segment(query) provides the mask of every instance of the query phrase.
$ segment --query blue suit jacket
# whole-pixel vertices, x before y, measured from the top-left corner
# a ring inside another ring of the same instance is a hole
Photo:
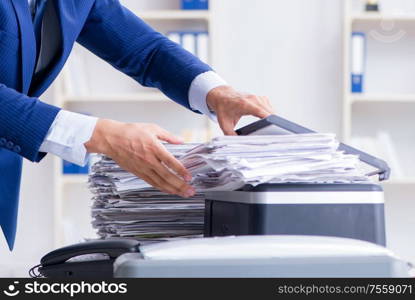
[[[37,99],[49,86],[61,70],[70,53],[74,43],[78,42],[122,72],[128,75],[143,85],[158,88],[176,102],[190,109],[188,98],[188,92],[191,82],[197,75],[210,70],[209,66],[203,63],[179,46],[153,30],[116,0],[48,0],[55,2],[55,11],[60,24],[56,32],[62,42],[58,50],[53,55],[52,62],[42,74],[33,80],[33,76],[36,62],[36,40],[27,0],[0,0],[0,225],[8,242],[9,248],[13,248],[16,231],[20,179],[21,175],[22,157],[38,163],[46,153],[40,153],[39,149],[50,126],[60,108],[43,103]]]

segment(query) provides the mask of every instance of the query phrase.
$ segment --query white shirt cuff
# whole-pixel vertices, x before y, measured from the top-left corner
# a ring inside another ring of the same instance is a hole
[[[40,152],[47,152],[58,156],[65,160],[81,166],[85,166],[88,160],[88,154],[84,145],[91,137],[98,119],[95,117],[88,116],[63,110],[60,110],[50,128],[43,142],[40,147]]]
[[[215,88],[221,86],[227,85],[226,81],[221,78],[218,74],[212,71],[209,71],[198,75],[192,82],[189,91],[189,102],[191,109],[196,110],[202,113],[207,116],[211,119],[216,122],[217,121],[215,113],[211,112],[208,107],[207,102],[207,96],[210,91]]]

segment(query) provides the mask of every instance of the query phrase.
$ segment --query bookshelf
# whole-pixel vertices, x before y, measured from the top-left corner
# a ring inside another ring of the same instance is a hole
[[[154,10],[150,11],[136,11],[135,14],[139,16],[144,20],[148,21],[157,20],[159,21],[164,20],[200,20],[209,21],[210,16],[209,11],[203,10]]]
[[[88,82],[88,90],[77,93],[70,92],[79,79],[72,82],[66,66],[55,85],[55,105],[69,110],[127,122],[151,122],[156,123],[175,134],[179,135],[189,128],[195,128],[202,133],[202,140],[208,139],[212,123],[205,117],[196,115],[170,100],[163,94],[157,90],[142,87],[137,83],[114,69],[79,46],[75,46],[74,53],[83,60],[72,67],[82,67],[88,81],[92,78],[94,82]],[[81,239],[94,237],[95,233],[90,224],[90,205],[92,196],[88,190],[88,176],[84,174],[63,174],[61,158],[54,158],[54,217],[54,239],[56,247],[77,242]],[[121,2],[157,30],[165,34],[170,31],[181,30],[201,30],[209,32],[209,60],[211,63],[212,55],[211,16],[209,10],[180,10],[180,1],[167,1],[163,0],[138,2],[131,0],[125,0]],[[174,121],[179,115],[181,122]],[[67,63],[71,63],[72,55]],[[116,87],[110,90],[109,86]],[[136,6],[143,5],[143,8]]]
[[[390,179],[382,183],[385,193],[385,204],[387,243],[388,248],[409,261],[415,261],[413,250],[415,246],[415,241],[412,237],[413,227],[412,215],[415,208],[414,196],[415,188],[415,161],[412,156],[415,145],[414,118],[415,114],[415,90],[413,80],[415,74],[413,61],[415,58],[412,54],[415,43],[415,12],[408,9],[400,13],[385,9],[378,12],[365,12],[363,7],[364,1],[358,0],[344,0],[343,46],[343,66],[344,74],[342,116],[342,130],[343,140],[352,145],[357,138],[367,137],[376,139],[379,131],[387,133],[396,151],[394,156],[381,157],[389,162],[392,171]],[[365,75],[364,93],[351,93],[351,40],[352,32],[365,32],[366,40]],[[380,1],[380,4],[398,5],[398,1]],[[398,161],[400,173],[392,166],[393,160]]]
[[[405,54],[415,41],[414,32],[409,30],[415,23],[415,13],[369,12],[363,12],[363,1],[355,0],[346,0],[344,9],[345,13],[344,24],[344,62],[343,119],[342,126],[344,140],[353,144],[353,139],[358,135],[375,136],[378,129],[388,132],[398,153],[398,158],[402,165],[409,165],[403,167],[404,176],[396,177],[392,174],[391,180],[385,184],[389,185],[398,184],[412,184],[415,189],[415,177],[412,160],[407,159],[407,154],[415,144],[408,144],[411,134],[408,125],[412,121],[408,115],[408,111],[415,111],[415,92],[412,88],[411,77],[405,75],[409,72],[405,66],[407,63]],[[353,31],[364,32],[367,40],[365,81],[366,85],[364,93],[351,93],[351,36]],[[405,32],[405,36],[397,41],[379,40],[373,35],[374,31],[384,34],[394,34],[393,30]],[[390,80],[385,79],[390,66],[386,61],[393,60],[390,64],[396,65],[402,62],[403,76],[395,80],[392,72]],[[400,60],[395,58],[400,52],[404,57]],[[405,147],[402,153],[398,150]],[[388,26],[386,31],[384,25]],[[398,85],[395,81],[400,81]],[[374,115],[378,113],[378,118]]]
[[[375,13],[355,13],[350,16],[350,17],[352,21],[373,21],[377,22],[382,21],[415,21],[415,13],[405,14],[390,14],[392,13],[387,14],[381,13],[383,14]],[[351,0],[347,0],[345,1],[349,1]]]
[[[415,176],[414,178],[406,177],[408,178],[399,179],[395,179],[389,180],[384,183],[386,185],[415,185]]]
[[[352,95],[350,96],[350,100],[352,103],[357,102],[361,102],[372,103],[376,104],[378,102],[390,102],[395,104],[404,103],[415,103],[415,94],[362,94],[355,94],[357,95]]]

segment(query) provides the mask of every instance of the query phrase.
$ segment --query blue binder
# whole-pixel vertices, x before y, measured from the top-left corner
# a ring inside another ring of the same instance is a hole
[[[360,32],[353,32],[352,34],[351,53],[352,51],[351,75],[351,93],[362,93],[364,90],[364,74],[366,55],[366,38],[364,33]]]
[[[82,167],[70,162],[63,160],[63,174],[88,174],[89,169],[89,165],[87,163],[87,165]]]
[[[208,0],[182,0],[182,9],[185,10],[207,10],[209,5],[208,4]]]

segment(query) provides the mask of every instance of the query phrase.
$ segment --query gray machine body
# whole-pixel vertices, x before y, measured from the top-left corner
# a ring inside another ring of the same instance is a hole
[[[367,241],[384,246],[386,243],[385,230],[383,189],[379,184],[365,183],[358,184],[324,183],[271,183],[252,187],[248,186],[241,190],[225,192],[206,192],[205,221],[204,233],[206,237],[215,236],[238,235],[310,235],[344,237]],[[313,133],[314,131],[277,116],[273,115],[237,130],[238,135],[272,135]],[[358,156],[361,163],[361,168],[367,171],[367,176],[378,175],[380,180],[389,179],[390,169],[386,162],[371,155],[344,144],[340,143],[338,150]]]
[[[266,277],[270,278],[287,277],[410,277],[412,271],[409,265],[395,256],[385,248],[385,232],[383,191],[380,185],[367,183],[361,184],[312,184],[289,183],[285,184],[266,184],[235,191],[206,193],[205,224],[205,238],[166,242],[142,246],[139,253],[124,254],[114,262],[114,276],[119,277],[220,277]],[[238,135],[296,134],[313,132],[313,131],[277,116],[271,116],[237,130]],[[386,162],[345,144],[340,144],[339,150],[359,156],[360,161],[368,168],[367,175],[378,175],[381,181],[389,178],[390,170]]]
[[[405,262],[394,256],[389,250],[377,245],[362,241],[341,238],[297,236],[240,236],[234,237],[208,238],[173,242],[168,242],[142,247],[142,253],[131,253],[120,256],[114,264],[114,271],[115,277],[124,278],[149,278],[153,277],[162,278],[254,278],[281,278],[285,277],[316,278],[340,277],[344,278],[403,277],[411,277],[411,267]]]
[[[309,235],[342,237],[363,240],[385,246],[386,242],[385,230],[383,190],[379,185],[371,184],[268,184],[242,191],[218,192],[211,192],[206,194],[205,218],[205,228],[204,233],[206,237],[215,236],[240,235]]]

